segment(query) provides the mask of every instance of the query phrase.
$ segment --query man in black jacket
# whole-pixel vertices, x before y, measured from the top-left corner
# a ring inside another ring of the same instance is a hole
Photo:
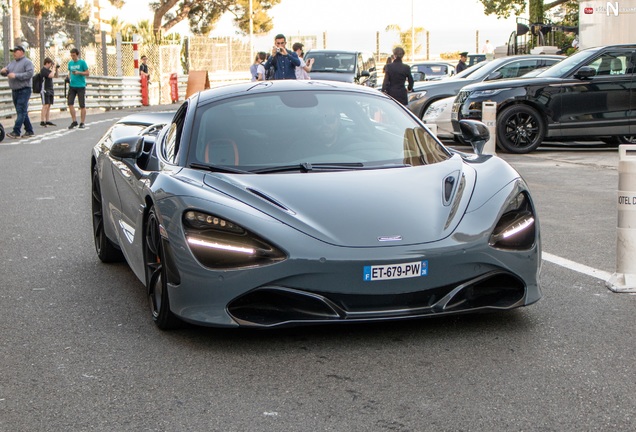
[[[407,88],[405,86],[406,81],[408,80],[408,91],[412,91],[414,83],[410,67],[402,62],[402,59],[405,53],[404,49],[401,47],[396,47],[393,51],[394,59],[392,63],[386,65],[384,79],[382,87],[382,91],[386,93],[404,105],[408,104]]]
[[[468,57],[468,52],[464,52],[460,53],[460,59],[456,67],[456,73],[460,73],[468,67],[466,63]]]

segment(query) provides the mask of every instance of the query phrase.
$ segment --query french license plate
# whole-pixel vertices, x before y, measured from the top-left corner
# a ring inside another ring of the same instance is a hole
[[[423,261],[395,264],[368,266],[364,266],[363,273],[363,281],[369,281],[399,279],[426,276],[428,273],[428,261]]]

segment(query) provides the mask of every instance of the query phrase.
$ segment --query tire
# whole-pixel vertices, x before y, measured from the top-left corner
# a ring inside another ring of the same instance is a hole
[[[103,202],[97,167],[94,167],[92,177],[92,215],[93,233],[96,252],[99,259],[105,263],[121,262],[124,258],[122,253],[108,238],[104,230],[104,221]]]
[[[636,144],[636,135],[629,135],[627,136],[620,136],[616,137],[617,140],[619,144]]]
[[[160,232],[160,223],[155,208],[151,207],[146,221],[143,244],[144,244],[144,261],[147,291],[152,318],[156,325],[163,330],[168,330],[176,328],[180,326],[181,322],[170,310],[170,304],[167,287],[167,272],[165,264],[165,256],[164,247]]]
[[[505,151],[511,153],[522,154],[531,152],[540,146],[545,136],[545,127],[542,119],[539,113],[532,107],[525,105],[515,105],[504,109],[498,116],[497,121],[497,145]]]
[[[4,140],[5,136],[5,131],[4,126],[3,128],[0,124],[0,142]]]

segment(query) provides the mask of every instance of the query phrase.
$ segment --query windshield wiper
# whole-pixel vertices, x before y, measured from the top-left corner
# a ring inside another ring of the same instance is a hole
[[[238,169],[226,166],[216,165],[212,165],[197,163],[191,163],[189,167],[196,169],[202,169],[207,170],[213,172],[227,173],[246,174],[250,174],[250,172],[248,171]]]
[[[322,163],[314,164],[306,162],[298,164],[276,166],[252,170],[252,173],[262,174],[266,173],[289,172],[299,171],[300,172],[322,171],[337,170],[344,170],[364,168],[364,164],[360,162],[346,163]]]

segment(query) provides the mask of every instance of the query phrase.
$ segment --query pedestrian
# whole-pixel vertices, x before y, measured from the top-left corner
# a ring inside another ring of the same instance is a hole
[[[387,65],[391,64],[393,61],[393,56],[388,56],[390,57],[387,57],[385,65],[383,67],[383,73],[387,73],[386,72]]]
[[[487,54],[493,54],[494,52],[494,48],[492,44],[491,44],[489,40],[486,40],[486,41],[483,47],[482,48],[482,53]]]
[[[408,81],[408,91],[412,91],[414,83],[410,67],[402,62],[405,52],[402,47],[396,47],[393,51],[394,60],[389,64],[384,65],[386,70],[382,86],[382,91],[386,93],[404,105],[408,105],[408,98],[407,89],[404,84]]]
[[[43,66],[40,71],[40,75],[43,80],[41,95],[42,105],[40,126],[46,127],[49,126],[56,126],[54,123],[50,122],[50,109],[54,101],[54,93],[53,78],[57,78],[58,76],[59,65],[55,65],[52,59],[46,56]]]
[[[34,74],[34,67],[32,61],[25,56],[25,51],[23,47],[19,45],[10,50],[13,54],[14,60],[4,68],[0,70],[0,75],[8,77],[9,85],[11,89],[13,103],[16,110],[16,119],[12,131],[5,135],[11,138],[21,138],[21,129],[24,124],[25,130],[24,137],[29,137],[34,136],[33,128],[28,115],[28,109],[29,101],[32,91],[32,78]]]
[[[253,64],[250,67],[251,81],[261,81],[265,80],[265,70],[263,64],[267,57],[266,53],[261,51],[256,54]]]
[[[300,61],[300,66],[295,68],[296,79],[301,80],[309,80],[310,78],[309,71],[310,73],[313,63],[313,59],[304,60],[304,53],[303,49],[304,45],[301,43],[297,42],[292,45],[293,50],[297,55]]]
[[[286,49],[286,37],[282,34],[277,34],[275,37],[275,44],[269,57],[263,67],[267,70],[273,65],[275,69],[273,80],[288,79],[296,79],[295,67],[296,68],[300,66],[300,61],[296,53]]]
[[[78,126],[74,105],[75,97],[78,99],[80,110],[80,119],[79,128],[85,128],[85,122],[86,113],[85,102],[86,78],[89,74],[87,63],[82,59],[79,58],[79,51],[76,47],[70,50],[71,60],[68,64],[69,76],[68,106],[72,119],[69,129],[72,129]]]
[[[150,76],[148,67],[147,62],[147,57],[146,55],[142,55],[141,60],[141,65],[140,63],[139,70],[140,76],[146,76],[147,78],[147,83],[149,86],[150,82]]]
[[[468,56],[468,52],[463,52],[461,53],[460,54],[460,59],[457,65],[456,66],[456,73],[460,73],[468,67],[466,63]]]

